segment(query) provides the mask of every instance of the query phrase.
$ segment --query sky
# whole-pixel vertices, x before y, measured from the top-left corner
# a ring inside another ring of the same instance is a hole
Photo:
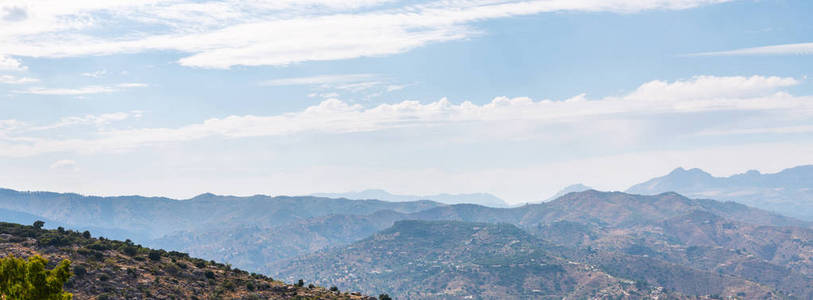
[[[381,189],[400,194],[491,193],[511,203],[538,202],[568,185],[580,183],[604,190],[620,190],[680,167],[701,168],[719,177],[755,170],[770,172],[813,162],[813,19],[813,2],[805,0],[557,0],[528,1],[476,0],[427,1],[363,0],[187,1],[183,0],[35,1],[0,0],[0,187],[104,195],[140,195],[188,198],[206,192],[236,195],[289,195]]]

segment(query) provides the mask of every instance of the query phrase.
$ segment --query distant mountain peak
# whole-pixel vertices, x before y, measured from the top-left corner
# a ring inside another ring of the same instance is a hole
[[[681,167],[675,169],[666,175],[654,178],[632,186],[625,191],[633,194],[654,195],[669,191],[673,191],[692,198],[707,198],[726,201],[733,201],[803,219],[813,220],[813,189],[813,165],[802,165],[785,169],[775,173],[763,173],[757,170],[753,169],[726,177],[716,177],[700,169],[685,169]]]
[[[313,196],[332,198],[342,198],[358,200],[366,200],[373,199],[394,202],[403,202],[425,200],[429,200],[445,204],[474,204],[492,207],[508,207],[509,205],[502,199],[494,195],[487,193],[477,193],[455,194],[444,193],[432,195],[404,195],[394,194],[382,189],[366,189],[361,191],[341,193],[321,193],[313,194]]]
[[[581,192],[590,190],[594,190],[590,187],[579,183],[575,184],[573,184],[565,187],[549,198],[544,201],[548,202],[556,199],[567,194],[575,192]]]
[[[210,199],[216,197],[217,197],[217,195],[213,193],[208,192],[197,195],[189,200],[201,200]]]
[[[671,172],[666,176],[664,177],[671,176],[696,176],[709,177],[713,177],[712,175],[699,168],[684,169],[683,167],[678,167]]]

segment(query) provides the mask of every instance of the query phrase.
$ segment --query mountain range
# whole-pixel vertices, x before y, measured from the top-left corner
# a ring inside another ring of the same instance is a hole
[[[210,194],[203,194],[187,200],[177,200],[168,198],[132,196],[106,197],[86,196],[71,193],[23,192],[0,188],[0,213],[17,218],[34,217],[52,221],[79,230],[92,229],[99,234],[120,239],[147,240],[161,237],[174,232],[195,231],[243,225],[252,225],[270,227],[312,217],[333,214],[361,214],[385,210],[408,213],[443,205],[433,201],[391,202],[376,200],[359,200],[335,199],[308,196],[296,197],[279,196],[275,197],[260,195],[247,197],[225,196]]]
[[[625,191],[629,193],[651,195],[671,191],[695,198],[706,198],[724,201],[735,201],[751,206],[806,220],[813,221],[813,165],[806,165],[785,169],[777,173],[763,174],[755,170],[727,177],[716,177],[700,169],[688,169],[678,168],[664,176],[655,178],[633,186]]]
[[[749,173],[725,178],[713,177],[702,171],[681,169],[631,188],[628,192],[598,192],[576,184],[553,200],[516,207],[491,207],[468,203],[451,205],[429,200],[391,202],[374,199],[357,200],[311,196],[262,196],[239,197],[204,194],[185,200],[139,196],[99,197],[43,192],[24,192],[0,189],[0,219],[24,224],[43,219],[50,229],[59,226],[169,250],[187,252],[194,256],[226,262],[235,267],[291,281],[301,279],[367,293],[387,292],[402,298],[416,299],[501,298],[580,298],[586,295],[635,298],[646,295],[670,298],[727,296],[743,298],[813,299],[813,226],[809,219],[799,219],[758,207],[766,205],[766,198],[736,198],[733,191],[725,201],[712,197],[687,197],[671,190],[689,189],[698,191],[738,189],[761,192],[773,190],[789,203],[797,202],[802,212],[805,202],[775,191],[796,191],[804,195],[813,179],[807,165],[772,174]]]
[[[342,247],[330,248],[288,260],[272,263],[265,271],[282,278],[304,278],[318,282],[333,282],[338,285],[368,291],[377,283],[388,287],[392,293],[401,297],[426,299],[447,298],[453,299],[483,294],[507,283],[489,281],[488,278],[501,278],[507,272],[516,276],[518,282],[531,282],[525,289],[514,287],[493,298],[528,298],[538,289],[544,295],[559,298],[573,296],[574,288],[552,289],[540,279],[536,269],[538,258],[518,255],[503,248],[524,241],[535,245],[534,253],[545,253],[545,257],[581,264],[598,272],[645,286],[659,287],[685,295],[740,295],[807,299],[813,296],[811,269],[813,265],[813,232],[811,224],[731,202],[689,199],[674,193],[648,196],[588,191],[566,195],[552,202],[509,209],[500,209],[469,205],[458,205],[433,208],[406,216],[408,220],[446,220],[426,223],[395,221],[393,226],[374,235]],[[462,236],[458,229],[444,230],[448,227],[484,228],[482,224],[508,224],[512,230],[487,230],[484,234],[472,230]],[[492,269],[479,265],[465,264],[480,259],[510,260],[506,269]],[[492,237],[495,242],[472,246],[471,234]],[[440,280],[433,285],[429,273],[449,280]],[[471,257],[479,248],[486,248],[481,257]],[[569,269],[561,276],[582,276]],[[602,288],[592,288],[592,293],[601,293]],[[449,282],[460,282],[457,290]]]
[[[502,199],[491,194],[485,193],[455,194],[441,194],[420,196],[416,195],[400,195],[392,194],[384,190],[378,189],[370,189],[357,192],[337,193],[319,193],[312,196],[334,198],[342,198],[358,200],[374,199],[379,200],[395,202],[407,202],[425,200],[429,200],[445,204],[476,204],[491,207],[507,207],[510,205]]]

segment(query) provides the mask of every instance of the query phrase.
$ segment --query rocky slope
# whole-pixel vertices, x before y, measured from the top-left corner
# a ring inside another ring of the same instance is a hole
[[[90,238],[87,234],[71,231],[38,229],[34,227],[8,223],[0,223],[0,253],[18,257],[43,256],[53,265],[64,259],[70,260],[74,275],[66,284],[64,289],[74,294],[75,299],[364,299],[371,300],[375,298],[329,290],[323,287],[290,285],[265,276],[246,272],[226,265],[190,257],[184,253],[148,249],[127,241],[123,242],[100,238]]]
[[[595,299],[685,298],[681,294],[641,281],[635,281],[611,275],[592,265],[566,260],[553,254],[555,246],[535,238],[513,225],[443,221],[399,221],[393,226],[369,238],[342,248],[319,252],[282,264],[278,275],[284,278],[302,277],[317,282],[333,282],[342,287],[357,287],[366,292],[382,288],[401,298],[408,299]],[[741,280],[734,284],[729,284],[726,292],[733,295],[744,293],[769,297],[772,291],[753,283]]]

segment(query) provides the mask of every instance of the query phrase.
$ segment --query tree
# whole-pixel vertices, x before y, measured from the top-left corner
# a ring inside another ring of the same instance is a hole
[[[19,300],[68,300],[72,299],[72,294],[63,291],[63,285],[71,276],[69,260],[63,260],[51,270],[44,269],[48,261],[39,255],[35,255],[26,260],[12,256],[0,258],[0,299]]]
[[[127,255],[132,257],[138,254],[138,248],[134,246],[130,245],[126,245],[122,247],[121,248],[122,252]]]
[[[86,231],[83,232],[82,235],[84,238],[89,239],[91,238],[91,234],[90,232],[86,230]]]
[[[378,298],[380,300],[392,300],[392,298],[387,294],[380,294]]]
[[[304,281],[303,279],[299,279],[297,283],[295,285],[298,287],[303,287],[304,285]]]
[[[148,256],[151,260],[158,261],[161,259],[162,254],[160,251],[156,250],[151,250],[148,254]]]
[[[45,223],[46,222],[40,221],[42,220],[38,220],[33,223],[33,227],[38,230],[42,229]]]

